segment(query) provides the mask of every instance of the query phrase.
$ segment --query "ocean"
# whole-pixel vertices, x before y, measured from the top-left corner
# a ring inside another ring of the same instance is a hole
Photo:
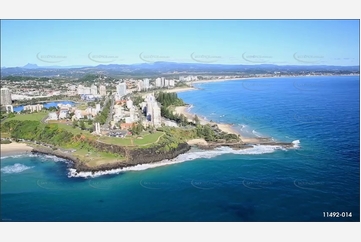
[[[286,150],[279,147],[260,145],[249,149],[236,151],[226,148],[208,151],[193,149],[171,161],[164,161],[158,164],[141,165],[131,168],[93,175],[85,173],[76,178],[66,160],[44,155],[21,155],[1,158],[1,220],[8,222],[43,221],[86,222],[90,221],[105,222],[353,222],[360,221],[360,76],[309,76],[255,79],[196,84],[199,90],[179,93],[178,96],[191,106],[190,111],[213,121],[232,124],[246,137],[270,137],[277,141],[294,142],[296,148]]]

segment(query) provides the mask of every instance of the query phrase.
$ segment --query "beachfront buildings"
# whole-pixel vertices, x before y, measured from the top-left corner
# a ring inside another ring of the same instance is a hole
[[[192,81],[196,81],[199,79],[197,78],[199,77],[195,76],[189,75],[191,76],[183,77],[185,76],[180,76],[179,79],[179,81],[183,81],[187,82]]]
[[[153,105],[152,109],[152,113],[151,120],[153,126],[156,127],[160,127],[161,125],[161,110],[157,102],[156,101]]]
[[[11,91],[7,88],[1,88],[1,102],[0,104],[5,106],[6,105],[11,105],[12,103],[11,95]]]
[[[100,85],[99,88],[99,92],[100,96],[106,96],[106,87],[104,85]]]
[[[116,87],[117,94],[121,97],[125,96],[127,92],[126,89],[126,83],[119,83]]]
[[[160,127],[161,125],[161,110],[154,96],[154,94],[149,94],[145,97],[146,107],[146,116],[151,125],[155,127]]]

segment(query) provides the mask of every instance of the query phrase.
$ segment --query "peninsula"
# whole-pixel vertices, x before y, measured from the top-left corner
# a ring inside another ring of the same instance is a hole
[[[13,143],[9,144],[1,144],[2,150],[12,146],[22,147],[22,151],[30,151],[34,153],[50,154],[70,160],[74,169],[78,172],[87,171],[95,172],[121,168],[173,159],[179,155],[188,152],[193,146],[206,150],[226,146],[235,149],[247,149],[259,144],[279,146],[286,148],[293,148],[293,143],[275,142],[267,138],[245,138],[235,131],[230,124],[222,124],[209,121],[187,112],[189,105],[185,103],[177,96],[177,92],[195,90],[197,88],[181,83],[173,88],[163,88],[173,83],[161,78],[155,80],[154,84],[160,88],[149,89],[149,80],[143,80],[137,91],[127,92],[127,82],[122,82],[117,85],[115,92],[106,92],[105,87],[101,85],[102,95],[77,94],[79,98],[74,100],[75,106],[68,104],[59,104],[55,107],[46,108],[43,104],[30,105],[19,112],[2,112],[1,135],[2,143]],[[84,86],[79,85],[78,91],[82,93],[87,92]],[[96,90],[93,84],[89,91]],[[18,142],[26,144],[22,146]]]

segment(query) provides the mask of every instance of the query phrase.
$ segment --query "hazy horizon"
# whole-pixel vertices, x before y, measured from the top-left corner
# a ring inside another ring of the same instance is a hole
[[[268,64],[283,65],[320,65],[343,66],[359,66],[359,20],[1,20],[1,68],[12,67],[22,67],[29,63],[41,66],[96,66],[100,64],[137,64],[159,62],[194,63],[248,65]]]

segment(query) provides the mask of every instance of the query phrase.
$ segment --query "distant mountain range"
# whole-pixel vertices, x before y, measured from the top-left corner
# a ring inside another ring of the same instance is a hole
[[[34,76],[44,76],[73,77],[77,77],[92,73],[100,73],[108,75],[121,76],[132,76],[136,75],[141,76],[172,75],[182,74],[225,75],[248,74],[257,74],[279,72],[293,73],[298,72],[359,72],[360,66],[341,66],[319,65],[283,65],[267,64],[251,65],[217,64],[195,63],[158,62],[153,63],[127,64],[102,64],[95,66],[78,65],[74,66],[40,66],[30,63],[22,67],[1,67],[1,76],[4,77],[9,75]]]
[[[79,68],[86,67],[88,66],[82,65],[65,66],[38,66],[37,64],[33,64],[29,63],[24,66],[19,68],[30,69],[64,69]]]

